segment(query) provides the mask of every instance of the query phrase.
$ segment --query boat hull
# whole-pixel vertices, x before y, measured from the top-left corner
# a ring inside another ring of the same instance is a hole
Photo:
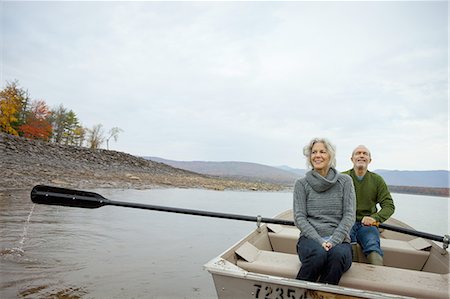
[[[244,271],[224,260],[219,258],[208,263],[204,266],[212,275],[217,293],[218,299],[233,299],[237,298],[260,299],[319,299],[342,299],[365,298],[411,298],[377,292],[373,292],[317,283],[308,282],[292,279],[260,274]]]

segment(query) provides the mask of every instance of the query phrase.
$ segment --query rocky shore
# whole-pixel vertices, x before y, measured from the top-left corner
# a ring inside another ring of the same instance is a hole
[[[1,172],[0,191],[5,191],[19,189],[31,189],[34,185],[43,184],[68,188],[86,189],[93,188],[121,188],[144,189],[167,187],[194,188],[199,188],[219,190],[244,190],[277,191],[282,190],[284,186],[266,183],[241,181],[204,175],[172,167],[165,164],[152,161],[121,152],[101,149],[94,150],[82,147],[68,146],[24,138],[7,134],[0,133],[0,166]]]

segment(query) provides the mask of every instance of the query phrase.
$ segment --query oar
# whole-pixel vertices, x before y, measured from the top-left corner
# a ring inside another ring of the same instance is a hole
[[[287,225],[294,225],[294,221],[280,219],[268,218],[264,218],[260,216],[255,217],[242,215],[213,212],[189,209],[169,207],[136,203],[132,203],[120,201],[110,200],[96,193],[42,185],[36,185],[31,192],[31,199],[33,203],[64,206],[86,208],[97,208],[108,205],[159,211],[210,217],[245,221],[261,223],[269,223]]]
[[[74,207],[85,208],[97,208],[108,205],[167,212],[219,218],[245,221],[261,223],[269,223],[295,226],[294,221],[270,218],[264,218],[260,216],[249,216],[214,212],[152,205],[111,200],[104,197],[97,193],[42,185],[36,185],[31,192],[31,198],[32,202],[40,204],[54,205]],[[449,237],[447,234],[445,237],[391,225],[381,223],[377,225],[381,228],[427,239],[444,243],[445,249],[449,243]]]

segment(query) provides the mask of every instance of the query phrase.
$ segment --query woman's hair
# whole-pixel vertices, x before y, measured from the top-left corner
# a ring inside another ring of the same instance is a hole
[[[313,148],[314,144],[319,143],[323,143],[328,152],[330,156],[330,161],[328,166],[331,167],[336,167],[336,148],[328,139],[324,138],[313,138],[303,149],[303,153],[306,158],[306,164],[308,168],[312,168],[312,165],[310,160],[312,148]]]

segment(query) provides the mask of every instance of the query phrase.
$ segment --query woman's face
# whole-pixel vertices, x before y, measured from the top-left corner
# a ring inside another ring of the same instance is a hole
[[[311,152],[310,160],[311,164],[313,167],[313,169],[317,171],[328,170],[330,161],[330,156],[324,144],[320,142],[318,142],[313,145]]]

